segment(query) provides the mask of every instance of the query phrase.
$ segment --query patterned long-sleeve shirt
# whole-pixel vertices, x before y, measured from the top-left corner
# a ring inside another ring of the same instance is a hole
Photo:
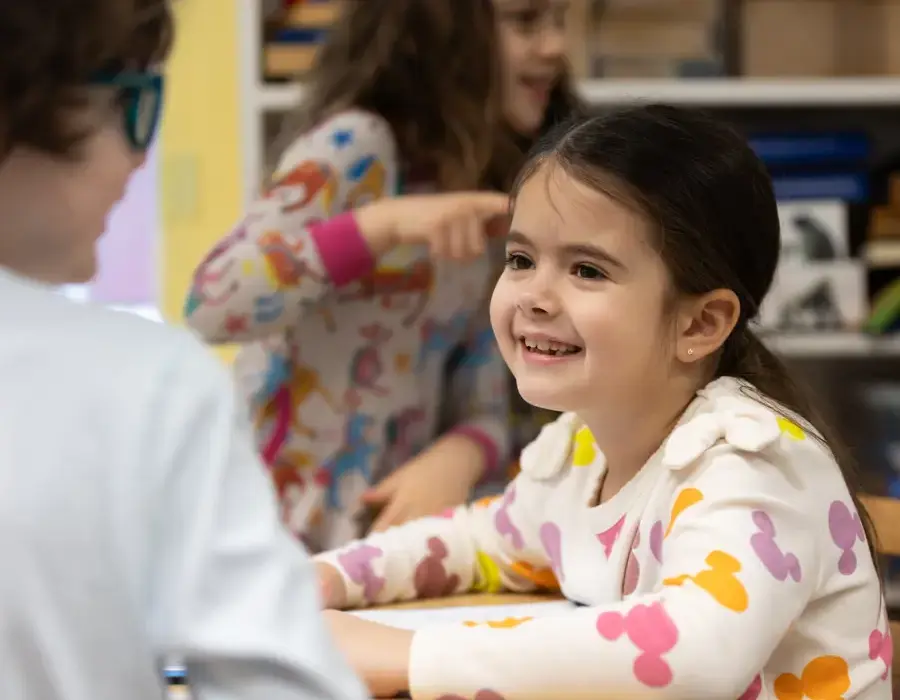
[[[659,450],[623,489],[596,507],[590,505],[606,467],[588,429],[571,413],[548,426],[522,456],[522,472],[499,499],[408,524],[319,556],[342,572],[352,605],[455,593],[473,589],[527,591],[558,584],[565,596],[585,607],[557,616],[506,620],[478,626],[454,625],[421,629],[412,640],[410,678],[412,697],[476,700],[559,698],[742,698],[888,700],[892,645],[878,578],[858,514],[836,462],[817,436],[758,400],[752,388],[726,377],[702,389]]]
[[[441,434],[452,431],[467,435],[484,449],[490,469],[504,461],[508,451],[507,371],[491,335],[485,301],[499,266],[497,246],[469,265],[432,261],[425,246],[401,246],[376,261],[356,226],[352,210],[366,202],[415,189],[429,189],[427,184],[399,186],[400,168],[392,130],[382,118],[359,110],[337,114],[295,142],[283,156],[268,193],[253,204],[244,221],[208,255],[195,274],[185,311],[188,323],[208,341],[246,343],[236,365],[251,398],[260,447],[271,469],[282,499],[286,523],[314,549],[340,545],[360,534],[355,504],[364,488],[412,457]],[[466,392],[448,391],[453,384],[468,387]]]

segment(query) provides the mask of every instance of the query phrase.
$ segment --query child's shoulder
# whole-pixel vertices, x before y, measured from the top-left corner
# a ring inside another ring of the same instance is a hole
[[[661,457],[663,464],[683,480],[723,477],[735,484],[744,483],[743,474],[749,482],[774,481],[787,484],[815,486],[815,490],[833,486],[841,490],[846,488],[838,465],[829,448],[811,425],[746,382],[728,376],[714,381],[702,390],[663,445]]]
[[[535,439],[522,449],[520,460],[520,469],[522,474],[532,479],[540,480],[549,479],[565,473],[571,465],[574,448],[580,431],[587,431],[575,413],[563,413],[553,421],[544,425]]]
[[[83,391],[93,395],[120,393],[137,401],[142,387],[157,391],[170,378],[173,368],[180,367],[179,378],[192,378],[201,383],[207,373],[227,375],[227,370],[211,354],[196,337],[186,330],[144,318],[134,314],[90,304],[76,303],[42,286],[25,281],[1,279],[0,286],[4,294],[4,303],[0,304],[0,321],[5,327],[18,329],[0,339],[0,361],[24,354],[31,360],[22,372],[22,376],[33,370],[36,375],[54,377],[61,387],[75,394]],[[85,406],[91,403],[86,394],[78,394],[85,397]]]
[[[347,108],[328,115],[320,120],[310,129],[304,133],[298,134],[285,150],[285,156],[290,155],[292,149],[301,148],[307,151],[312,147],[329,152],[354,154],[362,150],[380,153],[393,152],[396,148],[393,128],[385,118],[377,113],[359,108]]]

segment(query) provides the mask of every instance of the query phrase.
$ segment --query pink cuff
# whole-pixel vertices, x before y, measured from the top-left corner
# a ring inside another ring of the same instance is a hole
[[[373,270],[375,266],[375,258],[361,234],[352,212],[346,212],[323,222],[312,225],[309,233],[318,250],[320,257],[332,283],[339,287],[359,279]]]
[[[479,428],[472,425],[467,425],[463,424],[450,430],[448,434],[461,435],[467,437],[483,450],[485,461],[485,467],[481,482],[493,476],[497,470],[499,463],[499,451],[495,442],[486,432]]]

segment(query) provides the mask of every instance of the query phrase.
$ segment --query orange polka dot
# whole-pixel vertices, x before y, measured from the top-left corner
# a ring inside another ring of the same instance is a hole
[[[482,622],[466,621],[462,624],[468,627],[487,626],[496,629],[507,629],[517,627],[533,619],[532,617],[515,618],[511,617],[503,620]]]
[[[799,678],[791,673],[782,674],[775,679],[774,691],[778,700],[803,700],[807,697],[811,700],[841,700],[851,686],[848,663],[842,658],[835,656],[822,656],[813,659],[807,664]]]
[[[512,572],[524,579],[533,583],[539,588],[550,591],[559,591],[560,587],[557,578],[552,569],[535,567],[529,563],[524,561],[514,561],[510,567]]]
[[[409,371],[411,366],[411,356],[407,353],[398,353],[394,359],[394,363],[396,371],[401,373],[405,373]]]
[[[702,570],[694,575],[686,574],[664,579],[663,584],[669,586],[682,586],[686,581],[690,581],[708,593],[721,605],[735,612],[744,612],[748,606],[748,595],[744,586],[735,575],[742,569],[740,562],[732,556],[716,549],[708,555],[705,561],[709,568]]]
[[[677,519],[684,511],[702,501],[704,497],[701,491],[692,487],[688,487],[679,492],[672,507],[669,525],[665,532],[664,537],[668,537]]]

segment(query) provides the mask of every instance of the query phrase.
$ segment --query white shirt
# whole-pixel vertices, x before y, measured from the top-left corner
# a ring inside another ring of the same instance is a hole
[[[281,527],[271,484],[259,463],[227,370],[187,333],[122,313],[73,303],[47,288],[0,271],[0,659],[0,698],[10,700],[158,700],[165,695],[159,671],[167,656],[184,658],[196,697],[202,700],[298,700],[302,698],[365,698],[365,691],[334,648],[320,613],[316,579],[309,558]]]
[[[394,528],[320,557],[342,571],[352,604],[448,594],[470,589],[524,591],[558,586],[565,596],[585,607],[561,616],[499,620],[474,626],[456,624],[418,630],[413,640],[409,673],[413,697],[419,700],[451,697],[507,700],[659,698],[716,699],[830,698],[888,700],[891,696],[891,639],[879,582],[854,505],[834,458],[818,439],[777,411],[751,387],[727,376],[703,388],[656,454],[624,488],[598,507],[590,504],[607,467],[588,429],[571,413],[545,428],[521,456],[522,472],[499,499]]]

